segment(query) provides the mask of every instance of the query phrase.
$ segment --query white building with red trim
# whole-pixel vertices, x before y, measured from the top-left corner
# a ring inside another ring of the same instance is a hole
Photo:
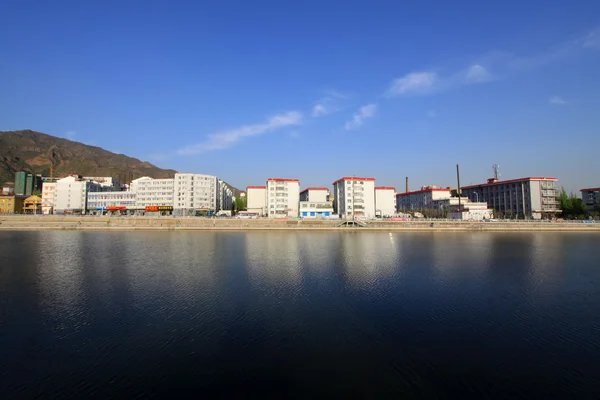
[[[334,202],[334,212],[342,218],[362,217],[367,218],[375,218],[375,178],[363,177],[356,177],[350,176],[341,178],[333,182]]]
[[[448,187],[444,188],[439,188],[435,186],[423,186],[420,190],[396,194],[396,209],[398,212],[407,211],[415,211],[426,210],[435,208],[434,201],[449,199],[451,196],[451,188]]]
[[[246,191],[247,195],[247,211],[250,213],[255,213],[261,216],[265,216],[267,211],[266,200],[266,186],[247,186]]]
[[[299,205],[299,179],[281,178],[268,178],[266,185],[266,200],[267,214],[269,218],[279,218],[298,217]]]
[[[490,178],[486,183],[461,187],[462,195],[468,197],[471,201],[480,202],[487,202],[489,207],[493,209],[495,213],[508,217],[524,216],[528,218],[539,219],[545,216],[549,216],[561,213],[559,202],[559,192],[556,186],[557,178],[545,177],[528,177],[516,179],[500,181],[496,178]]]
[[[390,186],[375,186],[375,211],[376,215],[382,217],[389,216],[393,216],[396,212],[396,197],[395,188]]]

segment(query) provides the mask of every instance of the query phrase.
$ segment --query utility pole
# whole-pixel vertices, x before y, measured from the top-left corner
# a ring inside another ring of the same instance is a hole
[[[406,177],[405,180],[405,193],[408,193],[409,191],[408,181],[408,177]]]
[[[457,182],[458,188],[457,186],[458,200],[458,204],[459,212],[462,212],[461,196],[460,181],[459,165],[457,163],[456,168],[457,178]]]

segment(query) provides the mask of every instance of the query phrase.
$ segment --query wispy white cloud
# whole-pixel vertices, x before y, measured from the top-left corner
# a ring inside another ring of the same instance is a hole
[[[261,124],[247,125],[234,129],[222,132],[207,135],[206,140],[198,144],[188,146],[178,150],[177,153],[181,155],[189,155],[198,154],[210,151],[225,149],[231,147],[244,138],[261,135],[269,132],[278,130],[282,128],[301,124],[303,119],[302,113],[294,111],[276,115],[269,118],[266,122]]]
[[[466,83],[484,83],[492,80],[492,76],[490,72],[486,68],[479,64],[473,64],[467,68],[466,75],[465,80],[466,78]]]
[[[585,36],[583,38],[581,41],[582,45],[584,48],[588,48],[600,50],[600,28],[596,28],[590,32]]]
[[[324,96],[316,102],[313,107],[311,112],[312,117],[319,117],[331,114],[340,111],[345,107],[343,105],[344,101],[349,99],[349,96],[343,93],[336,91],[332,90],[328,90],[324,92]]]
[[[375,116],[378,107],[377,104],[368,104],[361,107],[353,116],[351,120],[346,122],[345,127],[346,130],[350,130],[357,129],[362,126],[365,120],[374,116]]]
[[[549,97],[549,102],[550,104],[559,105],[565,105],[569,103],[560,96],[556,95]]]
[[[435,72],[425,71],[420,72],[414,72],[407,74],[400,78],[394,79],[389,86],[386,92],[386,97],[392,97],[406,95],[417,95],[430,93],[435,90],[438,83],[438,77]]]

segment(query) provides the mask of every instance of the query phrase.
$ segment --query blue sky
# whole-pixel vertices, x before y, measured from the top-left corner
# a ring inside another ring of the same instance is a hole
[[[179,1],[66,1],[0,2],[0,130],[32,129],[98,146],[181,171],[216,174],[238,187],[263,183],[267,177],[299,177],[302,187],[329,185],[342,175],[375,176],[378,184],[404,188],[404,176],[409,176],[411,190],[424,185],[455,185],[455,164],[460,163],[462,184],[482,182],[492,174],[491,164],[500,164],[502,178],[555,175],[569,191],[600,184],[600,1],[504,1],[500,2],[448,1],[256,1],[205,2]]]

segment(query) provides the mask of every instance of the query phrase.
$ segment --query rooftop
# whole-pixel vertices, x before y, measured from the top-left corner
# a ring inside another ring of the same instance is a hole
[[[286,178],[268,178],[268,181],[278,181],[295,182],[299,182],[299,180],[298,179]]]
[[[495,185],[502,184],[518,182],[533,181],[557,181],[557,178],[549,177],[527,177],[523,178],[499,181],[494,178],[489,178],[487,183],[478,184],[474,185],[462,186],[461,189],[465,189],[478,187]]]
[[[266,186],[255,185],[253,186],[247,186],[247,189],[266,189]]]
[[[596,188],[588,188],[582,189],[579,191],[600,191],[600,187]]]
[[[376,185],[375,190],[394,190],[394,191],[396,190],[395,187],[387,186],[377,186]]]
[[[369,177],[361,177],[347,176],[339,179],[334,182],[333,181],[333,185],[337,184],[338,182],[350,180],[363,181],[375,181],[375,178]]]
[[[446,191],[450,192],[452,188],[448,187],[444,188],[432,187],[425,187],[420,190],[396,194],[397,197],[412,195],[422,193],[437,191]]]
[[[310,190],[313,191],[317,190],[326,191],[329,189],[325,187],[310,187],[301,191],[300,193],[302,193]]]

